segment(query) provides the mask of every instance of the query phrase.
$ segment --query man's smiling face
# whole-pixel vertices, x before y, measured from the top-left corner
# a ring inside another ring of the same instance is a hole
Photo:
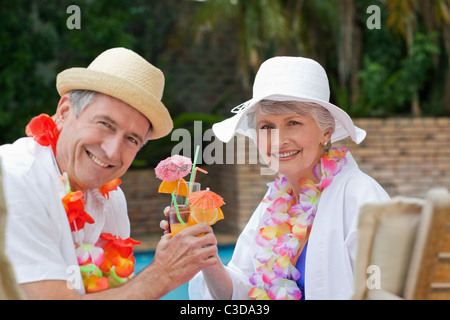
[[[56,159],[61,172],[67,172],[73,190],[79,190],[83,191],[100,187],[110,181],[120,177],[127,171],[136,155],[147,139],[150,127],[150,121],[138,111],[124,102],[113,97],[98,93],[93,100],[82,112],[79,116],[75,115],[68,95],[61,97],[56,116],[56,122],[60,132],[56,150]]]

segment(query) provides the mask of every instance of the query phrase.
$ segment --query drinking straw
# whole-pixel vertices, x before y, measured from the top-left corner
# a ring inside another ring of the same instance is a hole
[[[71,192],[70,182],[69,181],[67,172],[64,172],[63,175],[65,182],[66,191],[67,193]]]
[[[199,150],[199,145],[197,145],[195,154],[193,163],[190,177],[189,188],[189,195],[192,191],[193,185],[193,179],[195,175],[195,169],[197,161]],[[188,198],[186,198],[185,205],[189,204],[188,203]]]
[[[177,217],[179,221],[182,225],[186,225],[186,224],[182,219],[180,215],[179,210],[177,203],[176,198],[174,193],[171,193],[173,202],[174,204],[175,209],[177,216]],[[170,220],[170,217],[169,218]]]
[[[202,169],[198,167],[196,167],[194,173],[193,182],[195,182],[195,178],[196,178],[197,171],[200,171],[206,174],[208,174],[208,172],[207,171]],[[191,186],[190,190],[192,193],[193,186]]]

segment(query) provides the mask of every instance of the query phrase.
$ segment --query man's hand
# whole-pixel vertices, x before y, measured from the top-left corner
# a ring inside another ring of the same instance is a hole
[[[82,296],[78,295],[76,291],[67,287],[66,281],[58,280],[48,280],[22,284],[22,288],[27,298],[32,299],[159,299],[172,290],[188,281],[197,273],[205,267],[212,266],[219,262],[217,245],[217,241],[210,226],[203,224],[198,224],[180,231],[172,239],[170,234],[165,234],[160,241],[157,246],[153,263],[142,271],[134,278],[120,287]]]
[[[217,241],[210,226],[206,224],[198,224],[180,231],[172,238],[170,234],[165,234],[161,239],[157,246],[154,259],[152,265],[153,272],[157,272],[161,273],[161,277],[166,277],[169,281],[169,286],[168,291],[172,290],[191,279],[196,274],[204,268],[214,265],[219,262],[217,245]]]

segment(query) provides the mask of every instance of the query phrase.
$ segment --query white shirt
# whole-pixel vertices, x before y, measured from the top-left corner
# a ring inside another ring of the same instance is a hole
[[[388,195],[378,183],[359,169],[349,151],[346,157],[348,162],[343,166],[342,171],[335,176],[331,185],[324,189],[320,198],[316,215],[309,238],[305,266],[305,299],[349,299],[353,291],[353,266],[355,258],[357,239],[357,219],[360,206],[367,202],[376,202],[389,199]],[[249,299],[248,294],[252,287],[248,278],[256,271],[254,255],[261,249],[255,242],[255,237],[270,215],[266,210],[270,203],[261,203],[255,211],[238,239],[232,259],[226,268],[233,284],[233,292],[232,299]],[[190,299],[212,299],[201,272],[190,281],[189,288]]]
[[[5,197],[8,210],[6,229],[6,253],[11,262],[18,283],[25,283],[46,280],[65,280],[74,281],[80,277],[74,243],[74,239],[87,244],[95,244],[102,232],[108,232],[127,239],[130,234],[130,226],[127,211],[125,196],[120,189],[110,192],[110,200],[106,200],[98,190],[88,190],[85,194],[85,211],[95,220],[94,224],[86,224],[82,231],[72,233],[68,221],[67,215],[61,200],[67,193],[51,147],[45,147],[38,144],[31,138],[22,138],[11,144],[0,146],[0,157],[2,164]],[[74,283],[77,290],[81,295],[85,293],[84,286]]]

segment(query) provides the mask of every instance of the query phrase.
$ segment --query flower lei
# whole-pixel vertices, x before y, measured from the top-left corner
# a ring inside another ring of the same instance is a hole
[[[306,237],[312,226],[320,196],[323,190],[331,184],[334,176],[340,172],[342,167],[346,162],[347,148],[331,148],[326,156],[322,157],[320,163],[314,167],[313,172],[316,178],[321,180],[316,184],[308,178],[300,179],[299,184],[302,192],[299,196],[299,203],[295,205],[295,200],[292,189],[285,177],[275,179],[275,181],[268,184],[270,190],[268,196],[262,201],[270,204],[267,210],[271,215],[264,223],[265,227],[261,228],[256,237],[256,242],[263,250],[255,255],[257,269],[248,280],[254,286],[249,293],[249,297],[258,300],[296,300],[301,299],[302,294],[296,282],[300,277],[300,273],[296,268],[293,262],[300,249],[300,241]]]
[[[95,245],[81,243],[81,241],[74,241],[78,262],[86,293],[96,292],[120,285],[124,283],[131,278],[134,270],[135,260],[133,253],[134,246],[141,243],[130,238],[123,240],[118,236],[107,233],[101,233],[100,237]],[[84,209],[85,202],[83,198],[84,194],[80,191],[71,191],[67,176],[64,172],[62,179],[65,185],[67,193],[61,200],[65,209],[72,232],[78,233],[79,230],[83,229],[86,223],[93,224],[95,221]],[[31,137],[42,146],[51,146],[54,153],[56,153],[56,146],[58,135],[58,131],[55,123],[52,118],[45,114],[41,114],[30,121],[26,128],[26,132],[27,136]],[[121,179],[116,179],[99,188],[99,191],[105,199],[109,200],[109,192],[117,189],[121,182]]]

